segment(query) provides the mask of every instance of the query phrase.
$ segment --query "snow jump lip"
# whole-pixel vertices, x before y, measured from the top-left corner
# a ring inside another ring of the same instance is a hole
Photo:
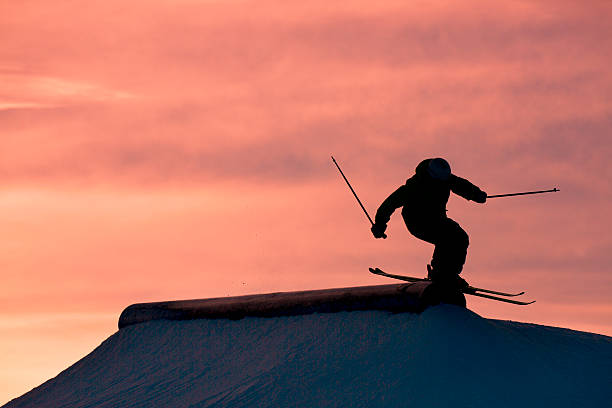
[[[386,310],[396,312],[421,312],[428,306],[440,302],[433,297],[427,295],[430,284],[426,281],[409,284],[394,284],[291,292],[284,292],[233,297],[142,303],[129,306],[121,313],[118,324],[119,329],[132,325],[149,321],[164,319],[168,320],[209,319],[240,319],[248,316],[259,317],[273,317],[333,312],[367,310]]]

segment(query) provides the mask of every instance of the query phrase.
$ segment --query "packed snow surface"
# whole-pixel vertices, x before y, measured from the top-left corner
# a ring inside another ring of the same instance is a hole
[[[608,407],[612,396],[612,337],[544,326],[486,319],[460,307],[441,305],[419,314],[373,311],[302,315],[289,317],[175,321],[153,321],[128,327],[114,334],[90,354],[54,378],[4,407],[379,407]]]

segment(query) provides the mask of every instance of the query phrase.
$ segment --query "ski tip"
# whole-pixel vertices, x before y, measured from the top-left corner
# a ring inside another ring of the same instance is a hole
[[[377,268],[370,267],[369,270],[372,274],[382,275],[386,275],[387,274],[380,269],[376,267]]]
[[[535,300],[531,301],[528,301],[530,302],[524,301],[508,301],[509,303],[513,303],[519,305],[528,305],[532,304],[536,302]]]

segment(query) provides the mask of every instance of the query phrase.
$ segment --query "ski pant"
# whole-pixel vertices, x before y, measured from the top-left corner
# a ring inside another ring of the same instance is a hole
[[[406,221],[406,226],[411,234],[420,239],[435,245],[431,263],[432,268],[436,271],[442,274],[460,274],[466,259],[469,242],[468,234],[464,231],[458,223],[451,219],[446,217],[440,217],[432,219],[414,220]]]

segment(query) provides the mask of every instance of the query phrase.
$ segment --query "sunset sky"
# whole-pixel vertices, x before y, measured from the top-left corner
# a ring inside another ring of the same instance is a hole
[[[452,196],[447,213],[469,232],[471,244],[463,275],[472,285],[504,290],[525,290],[535,304],[524,308],[469,297],[468,306],[481,316],[563,327],[612,335],[612,215],[610,211],[612,168],[612,4],[608,1],[341,1],[193,0],[7,1],[0,2],[0,161],[0,405],[61,372],[115,332],[119,313],[131,303],[391,283],[366,271],[369,266],[422,277],[434,247],[409,235],[398,212],[390,220],[387,240],[374,240],[366,219],[329,158],[333,153],[373,217],[382,200],[412,175],[420,159],[445,156],[456,173],[492,194],[559,187],[562,192],[538,196],[495,199],[481,205]]]

